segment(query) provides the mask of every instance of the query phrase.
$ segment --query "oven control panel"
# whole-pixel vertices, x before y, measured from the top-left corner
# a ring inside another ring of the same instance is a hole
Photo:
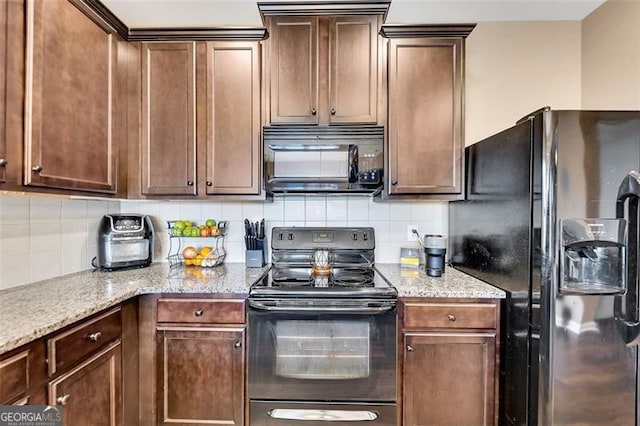
[[[274,249],[313,249],[317,248],[340,249],[348,249],[371,250],[375,248],[375,236],[374,229],[370,227],[316,228],[274,227],[272,231],[271,247]]]

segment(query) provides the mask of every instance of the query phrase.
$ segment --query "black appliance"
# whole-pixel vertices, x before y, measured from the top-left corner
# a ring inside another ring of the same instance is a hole
[[[93,266],[106,270],[141,267],[145,267],[151,264],[153,255],[154,235],[153,227],[149,216],[138,214],[107,214],[101,220],[98,232],[98,251],[97,262]]]
[[[384,128],[380,126],[299,126],[293,127],[283,126],[263,127],[265,187],[268,193],[336,193],[369,194],[379,192],[383,184],[383,146]]]
[[[272,231],[272,268],[251,287],[249,295],[249,372],[250,424],[255,425],[320,425],[330,421],[334,426],[351,425],[355,421],[365,421],[372,425],[396,425],[397,408],[396,399],[397,292],[374,268],[375,237],[373,228],[276,228]]]
[[[522,119],[513,127],[466,148],[466,200],[450,203],[450,257],[454,267],[504,290],[507,294],[502,311],[501,330],[499,422],[503,425],[570,424],[639,424],[637,407],[638,355],[636,343],[638,331],[637,287],[638,217],[635,178],[640,167],[640,111],[555,111],[545,108]]]

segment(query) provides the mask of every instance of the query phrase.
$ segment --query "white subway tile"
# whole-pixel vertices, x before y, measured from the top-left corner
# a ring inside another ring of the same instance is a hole
[[[89,200],[87,203],[87,217],[94,218],[100,218],[108,213],[109,208],[108,207],[108,201],[96,200]]]
[[[35,282],[59,276],[61,275],[61,253],[59,249],[54,250],[56,251],[48,251],[39,253],[36,255],[32,255],[30,259],[29,272],[29,282]]]
[[[0,195],[0,221],[5,222],[19,222],[28,223],[30,218],[30,199],[28,196],[12,195]]]
[[[121,205],[119,201],[109,201],[108,204],[108,212],[111,213],[120,213],[121,211]]]
[[[62,220],[75,219],[82,219],[86,218],[87,214],[87,200],[63,199],[62,202]]]
[[[326,222],[324,221],[306,221],[305,224],[306,227],[324,227],[326,226]]]
[[[388,203],[384,202],[375,202],[371,199],[369,199],[369,220],[382,221],[388,221],[390,218],[390,207]]]
[[[86,228],[81,232],[75,232],[71,229],[68,233],[63,229],[61,249],[62,274],[68,274],[85,270],[87,261],[86,257],[87,237]]]
[[[62,216],[62,200],[57,198],[42,197],[32,197],[30,205],[30,221],[59,221]]]
[[[345,220],[340,220],[338,221],[328,221],[326,222],[326,226],[331,227],[346,227],[348,226],[348,222]]]
[[[252,221],[258,221],[264,218],[264,208],[262,202],[243,202],[242,205],[243,212],[242,215],[242,219],[246,218]]]
[[[284,218],[286,223],[299,221],[304,222],[305,218],[305,201],[304,197],[289,197],[285,199],[284,206]]]
[[[363,221],[359,220],[348,220],[347,222],[349,227],[366,227],[370,226],[370,224],[368,220]]]
[[[328,197],[326,205],[327,215],[327,221],[346,221],[348,216],[347,213],[348,209],[347,204],[347,197]]]
[[[347,198],[348,208],[347,218],[349,222],[354,221],[369,221],[369,211],[368,198],[360,196],[350,196]]]
[[[201,211],[199,203],[195,202],[181,202],[180,205],[180,215],[177,219],[187,220],[196,223],[197,225],[201,225],[200,221]]]
[[[61,224],[58,220],[57,222],[35,223],[31,223],[29,237],[30,245],[30,255],[38,257],[38,254],[45,252],[60,251],[62,242],[61,237]]]
[[[411,203],[407,202],[390,202],[389,205],[389,220],[394,221],[411,221]]]
[[[181,205],[179,202],[171,201],[165,202],[160,202],[158,213],[158,218],[166,222],[169,221],[173,221],[181,219],[180,214],[180,209]]]
[[[266,221],[284,221],[284,199],[281,197],[275,197],[272,202],[264,202],[264,216]]]
[[[327,216],[326,212],[327,199],[324,197],[310,197],[305,200],[305,221],[319,221],[324,222]]]
[[[203,224],[207,219],[214,219],[216,222],[227,219],[223,217],[222,210],[222,203],[216,202],[203,202],[199,204],[201,209],[200,216],[201,220]]]
[[[29,257],[21,254],[9,254],[5,251],[0,258],[2,273],[0,277],[0,289],[4,289],[29,283]]]
[[[232,221],[235,220],[244,220],[243,213],[242,203],[238,202],[223,202],[222,205],[222,220]]]
[[[245,232],[244,221],[240,219],[236,219],[238,220],[233,220],[229,221],[227,234],[226,241],[244,241],[244,234]]]
[[[404,222],[405,221],[398,221],[396,222],[389,222],[389,242],[399,242],[407,244],[409,243],[407,240],[407,229],[409,225],[416,225],[408,221]],[[418,231],[421,232],[421,230]]]
[[[234,262],[238,262],[245,263],[245,247],[244,242],[228,242],[225,244],[226,254],[227,252],[224,262],[230,263]]]
[[[0,229],[0,244],[2,245],[4,254],[9,254],[20,255],[28,258],[29,248],[30,227],[28,222],[24,223],[4,223]]]
[[[389,230],[389,221],[370,221],[370,226],[374,228],[375,232],[375,237],[376,247],[380,243],[385,242],[392,241]]]

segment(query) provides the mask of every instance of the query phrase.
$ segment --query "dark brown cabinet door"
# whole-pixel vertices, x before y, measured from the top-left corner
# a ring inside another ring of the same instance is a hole
[[[378,20],[376,16],[346,16],[329,19],[330,59],[330,74],[329,81],[330,103],[330,114],[329,119],[331,124],[352,123],[375,124],[377,121],[377,44]]]
[[[158,329],[158,373],[157,402],[158,424],[165,425],[198,425],[213,424],[244,425],[244,400],[245,388],[244,365],[244,329],[203,328],[195,329],[166,327]]]
[[[24,73],[25,51],[24,46],[25,40],[24,31],[25,5],[23,0],[0,1],[0,188],[11,189],[21,186],[22,182],[23,136]]]
[[[25,183],[29,185],[111,193],[116,189],[116,157],[118,146],[116,139],[124,126],[120,119],[118,97],[117,34],[97,18],[90,18],[83,3],[69,0],[28,0],[27,5],[27,52],[25,138]]]
[[[49,385],[49,405],[63,405],[63,424],[69,426],[83,425],[102,426],[111,426],[122,425],[122,385],[121,362],[121,346],[119,340],[108,347],[103,351],[53,381]]]
[[[206,194],[217,194],[256,195],[260,193],[260,173],[262,162],[260,146],[260,59],[258,42],[237,42],[217,41],[207,43],[207,89],[206,94],[207,116],[207,137]]]
[[[426,332],[422,333],[404,333],[403,411],[403,424],[416,426],[425,425],[493,425],[495,420],[494,410],[495,402],[495,332],[479,333]]]
[[[196,132],[195,107],[196,89],[195,64],[195,42],[179,43],[142,43],[142,147],[141,151],[142,193],[146,195],[196,195]]]
[[[463,87],[462,62],[463,38],[431,38],[391,39],[389,43],[389,162],[389,194],[460,194],[462,190],[463,157],[462,112]]]
[[[318,124],[318,17],[301,17],[283,17],[271,18],[269,22],[270,44],[269,60],[271,65],[270,70],[270,120],[272,124]]]

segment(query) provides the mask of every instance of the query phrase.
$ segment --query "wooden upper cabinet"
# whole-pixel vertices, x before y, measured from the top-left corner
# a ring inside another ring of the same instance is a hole
[[[260,112],[260,65],[259,42],[246,42],[215,41],[207,43],[207,64],[206,103],[207,107],[206,164],[206,194],[221,194],[256,195],[260,193],[260,172],[262,164],[260,145],[261,117]]]
[[[352,123],[375,124],[377,121],[377,105],[378,21],[377,16],[359,16],[330,17],[329,22],[330,62],[329,93],[330,115],[329,120],[331,124]]]
[[[18,189],[22,185],[23,153],[24,79],[25,47],[24,27],[25,23],[25,5],[23,0],[0,1],[0,189]]]
[[[389,113],[389,177],[388,186],[390,194],[462,194],[463,184],[463,156],[464,152],[463,135],[463,37],[447,37],[443,38],[392,38],[389,43],[388,75]]]
[[[271,18],[269,22],[271,67],[270,72],[270,103],[271,115],[270,119],[272,124],[318,124],[318,17],[301,17],[283,17]]]
[[[377,124],[378,78],[378,16],[352,15],[348,16],[323,16],[269,17],[268,23],[270,32],[268,62],[270,85],[267,91],[270,102],[270,123],[274,125],[283,124]]]
[[[116,140],[123,127],[119,113],[118,94],[117,33],[89,11],[83,2],[75,0],[27,0],[27,47],[25,137],[25,183],[29,185],[110,193],[116,191],[116,157],[118,146]]]
[[[196,130],[195,109],[196,87],[195,62],[195,42],[178,42],[174,43],[142,43],[142,136],[141,159],[142,193],[146,195],[197,195],[196,177]]]

